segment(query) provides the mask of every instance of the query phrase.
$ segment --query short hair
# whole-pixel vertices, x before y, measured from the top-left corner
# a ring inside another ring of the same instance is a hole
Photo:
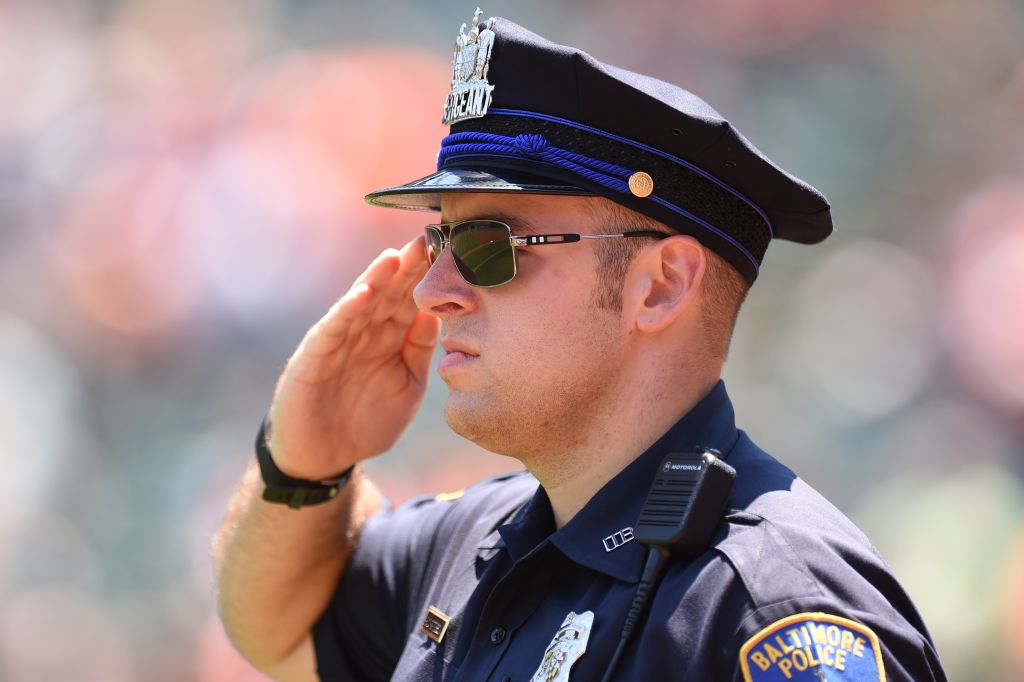
[[[709,347],[718,350],[724,358],[727,352],[739,311],[749,291],[749,285],[744,277],[728,262],[712,250],[702,245],[706,258],[706,269],[702,284],[702,323],[709,340]],[[598,308],[615,311],[621,310],[625,276],[631,262],[647,243],[645,239],[608,239],[596,241],[596,252],[600,277],[600,283],[594,295],[593,304]],[[678,233],[655,219],[605,199],[585,202],[591,214],[600,224],[597,232],[612,233],[640,230],[653,230],[673,235]]]

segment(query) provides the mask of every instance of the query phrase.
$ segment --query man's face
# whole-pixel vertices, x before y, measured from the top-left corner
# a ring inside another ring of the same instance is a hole
[[[581,444],[588,420],[596,417],[613,390],[628,331],[620,313],[600,308],[593,301],[599,281],[594,241],[517,248],[518,271],[511,283],[487,289],[470,286],[458,273],[447,247],[414,291],[418,308],[442,320],[442,344],[446,352],[437,370],[450,389],[444,415],[454,431],[492,451],[527,459]],[[598,220],[583,202],[602,201],[594,198],[498,194],[452,194],[443,198],[442,220],[446,222],[478,218],[498,219],[512,226],[514,234],[574,232],[598,234]]]

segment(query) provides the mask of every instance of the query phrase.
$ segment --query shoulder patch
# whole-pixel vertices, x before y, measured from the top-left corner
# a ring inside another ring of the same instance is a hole
[[[794,680],[830,680],[864,682],[885,682],[886,678],[878,638],[870,628],[858,622],[830,614],[818,612],[796,614],[776,621],[747,640],[740,650],[740,662],[744,682],[774,682]]]

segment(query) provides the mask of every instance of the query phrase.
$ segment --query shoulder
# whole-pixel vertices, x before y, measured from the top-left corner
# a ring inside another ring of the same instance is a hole
[[[465,516],[475,518],[500,516],[523,505],[536,491],[539,485],[536,479],[526,471],[501,474],[482,480],[462,490],[432,494],[419,495],[410,499],[393,511],[389,510],[385,512],[385,516],[407,516],[430,515],[457,518]]]
[[[877,550],[855,524],[794,473],[743,436],[727,460],[737,471],[737,479],[724,521],[710,549],[690,564],[670,571],[684,593],[678,612],[704,610],[707,615],[702,634],[718,662],[708,659],[706,664],[720,670],[719,677],[752,681],[783,679],[817,679],[818,668],[828,668],[829,679],[944,679],[933,644],[913,604]]]
[[[415,496],[396,508],[389,506],[368,520],[360,541],[360,546],[385,542],[390,545],[409,546],[415,552],[439,542],[449,547],[456,541],[472,544],[489,534],[525,504],[536,492],[538,484],[535,478],[527,472],[516,472],[489,477],[461,491]]]
[[[716,539],[714,550],[724,556],[746,588],[753,604],[759,608],[800,597],[820,595],[845,603],[882,609],[900,589],[883,558],[860,529],[845,515],[809,485],[743,435],[729,461],[737,470],[737,480],[722,529]],[[884,592],[875,600],[869,592]]]

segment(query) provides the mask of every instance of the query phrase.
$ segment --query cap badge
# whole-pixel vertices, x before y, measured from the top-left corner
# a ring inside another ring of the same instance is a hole
[[[487,73],[495,36],[493,29],[494,18],[489,18],[485,24],[481,24],[482,10],[478,8],[474,14],[471,30],[467,33],[466,24],[462,24],[459,34],[456,39],[453,62],[452,89],[445,102],[443,124],[448,125],[465,120],[484,116],[490,106],[494,87],[487,80]]]
[[[585,654],[588,640],[593,627],[594,614],[591,610],[578,614],[571,612],[567,615],[546,650],[541,664],[531,679],[531,682],[568,682],[571,668],[576,661]]]
[[[645,198],[649,196],[653,193],[654,180],[647,172],[639,171],[632,174],[628,180],[628,185],[632,194],[640,198]]]

